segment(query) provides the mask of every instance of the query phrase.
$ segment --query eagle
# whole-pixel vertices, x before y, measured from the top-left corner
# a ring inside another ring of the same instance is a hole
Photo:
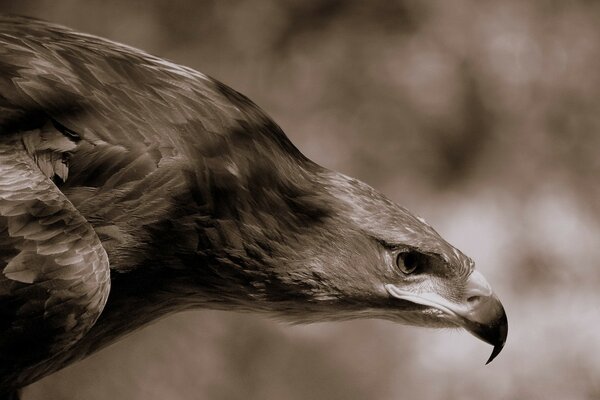
[[[507,336],[507,319],[503,306],[471,259],[443,239],[430,225],[361,181],[322,167],[302,155],[273,120],[246,97],[209,76],[128,46],[28,17],[0,16],[0,399],[17,399],[21,388],[93,353],[126,334],[168,314],[195,308],[256,312],[297,323],[374,317],[422,327],[461,327],[494,347],[488,363],[502,350]]]

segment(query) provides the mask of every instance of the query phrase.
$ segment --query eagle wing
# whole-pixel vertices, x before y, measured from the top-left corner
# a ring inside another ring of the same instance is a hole
[[[27,150],[20,135],[11,140],[3,140],[0,145],[0,379],[4,374],[19,368],[25,368],[61,352],[76,343],[92,326],[102,311],[110,291],[109,263],[108,258],[94,230],[57,187],[42,171]]]
[[[39,367],[40,363],[59,355],[79,341],[94,324],[105,306],[110,290],[110,277],[108,256],[92,226],[55,184],[57,179],[66,180],[68,173],[66,154],[75,147],[73,132],[63,127],[59,130],[53,126],[49,115],[61,115],[60,109],[65,110],[64,100],[72,98],[60,92],[50,93],[46,103],[39,103],[18,89],[19,83],[26,85],[35,81],[21,77],[21,69],[36,70],[36,59],[24,58],[17,48],[24,50],[27,46],[10,27],[0,35],[0,55],[0,393],[19,387],[21,382],[15,381],[15,374]],[[35,51],[28,46],[30,55]],[[52,84],[45,88],[50,92]]]

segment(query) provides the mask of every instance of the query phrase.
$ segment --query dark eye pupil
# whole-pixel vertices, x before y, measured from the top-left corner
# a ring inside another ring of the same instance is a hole
[[[414,252],[410,251],[408,252],[403,252],[398,254],[397,259],[397,264],[400,269],[405,273],[410,273],[414,272],[417,268],[418,264],[418,254]]]

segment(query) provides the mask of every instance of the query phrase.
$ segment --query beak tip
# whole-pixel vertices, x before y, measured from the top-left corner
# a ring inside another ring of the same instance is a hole
[[[504,347],[504,343],[494,346],[493,350],[489,358],[485,364],[486,365],[490,364],[499,354],[503,348]]]
[[[506,314],[502,305],[494,295],[488,303],[488,305],[484,311],[485,318],[465,320],[464,327],[471,333],[485,342],[494,346],[493,350],[485,365],[490,364],[500,353],[504,347],[507,339],[508,331],[508,320]]]
[[[496,328],[498,336],[497,336],[495,341],[492,343],[494,346],[493,350],[490,356],[485,365],[487,365],[493,361],[500,353],[504,347],[507,338],[508,330],[508,321],[505,313],[502,307],[502,313]]]

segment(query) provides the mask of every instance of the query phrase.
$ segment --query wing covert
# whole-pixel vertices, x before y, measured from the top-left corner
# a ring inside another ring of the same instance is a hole
[[[0,143],[0,388],[10,383],[3,381],[18,368],[26,369],[67,349],[74,344],[92,327],[105,305],[110,288],[109,264],[107,256],[93,228],[43,172],[26,150],[21,136],[7,141],[5,136]]]

